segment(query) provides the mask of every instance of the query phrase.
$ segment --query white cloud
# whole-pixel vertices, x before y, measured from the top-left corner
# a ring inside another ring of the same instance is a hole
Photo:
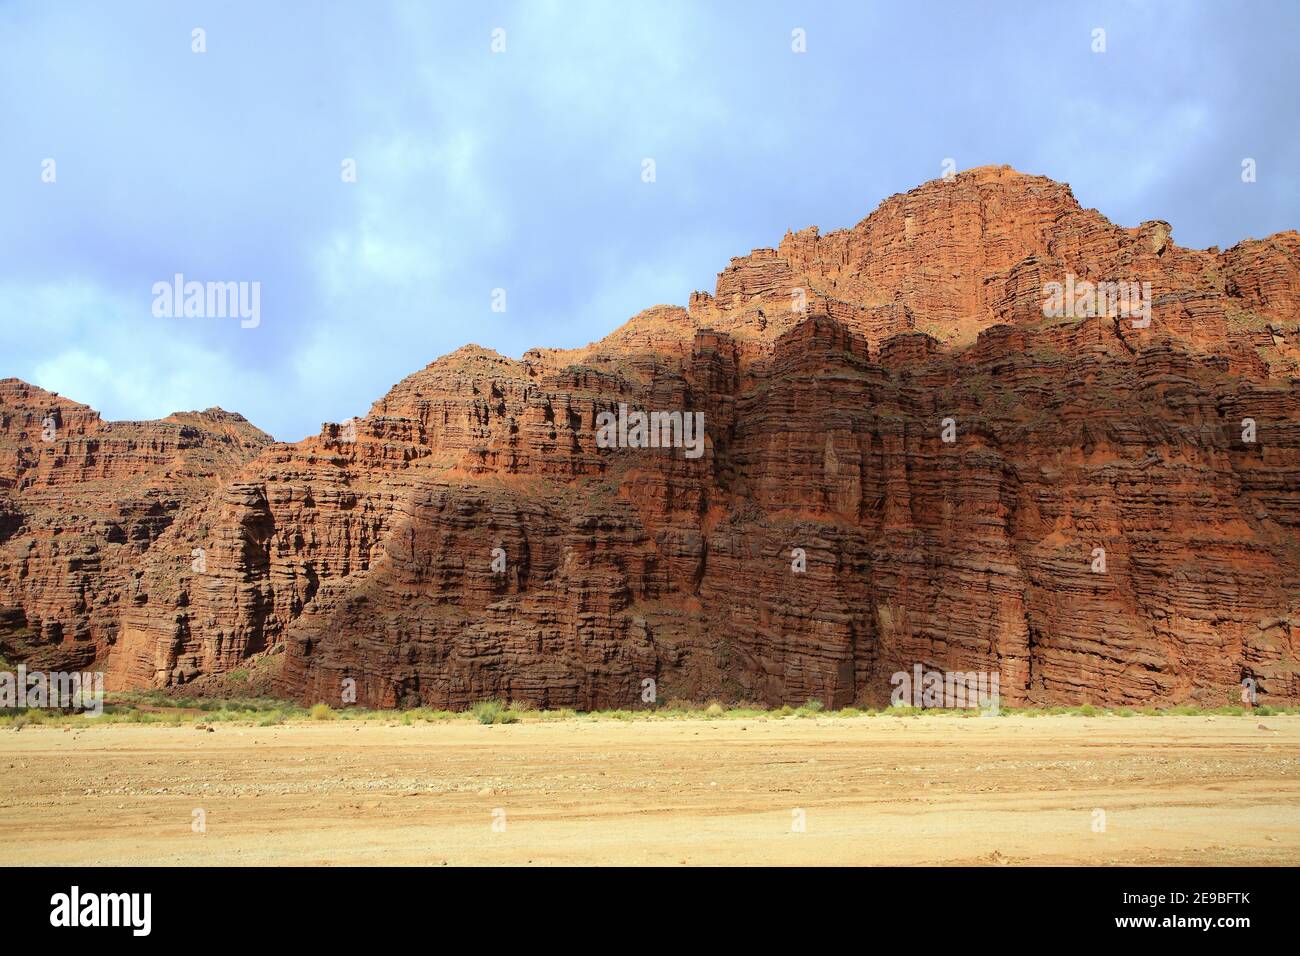
[[[8,375],[19,371],[33,384],[96,408],[108,419],[160,418],[175,411],[200,409],[219,404],[234,412],[272,400],[264,377],[244,368],[225,352],[181,337],[161,334],[150,323],[221,322],[228,320],[155,319],[148,313],[149,297],[142,294],[140,303],[128,302],[115,293],[83,280],[29,286],[11,281],[0,282],[0,337],[5,353],[20,368],[5,370]],[[241,330],[233,323],[229,334],[255,335],[257,330]]]

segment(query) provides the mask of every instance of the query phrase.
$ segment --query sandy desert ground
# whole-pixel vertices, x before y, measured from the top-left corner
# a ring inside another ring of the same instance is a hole
[[[264,727],[216,725],[214,733],[183,726],[30,727],[0,735],[0,864],[382,864],[429,865],[504,864],[1300,864],[1300,717],[879,717],[631,721],[576,719],[489,726],[457,721],[406,726],[342,721]],[[206,832],[195,832],[196,810],[202,810]]]

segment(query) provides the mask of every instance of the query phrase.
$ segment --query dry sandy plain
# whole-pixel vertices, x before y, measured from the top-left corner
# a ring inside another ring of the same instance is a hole
[[[258,727],[216,724],[215,731],[128,724],[72,729],[35,725],[0,735],[0,864],[309,864],[465,865],[470,864],[1289,864],[1300,864],[1300,717],[876,717],[808,719],[550,720],[491,727],[460,721],[407,725],[342,721]],[[194,832],[195,809],[203,810],[207,832]],[[1104,832],[1094,831],[1097,810],[1104,811]]]

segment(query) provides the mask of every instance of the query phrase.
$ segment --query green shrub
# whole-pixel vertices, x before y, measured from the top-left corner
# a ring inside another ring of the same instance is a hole
[[[509,711],[505,704],[499,699],[480,700],[471,707],[471,713],[478,722],[485,725],[514,723],[518,718]]]
[[[336,716],[330,705],[324,702],[318,702],[310,708],[309,714],[312,720],[320,721],[331,720]]]

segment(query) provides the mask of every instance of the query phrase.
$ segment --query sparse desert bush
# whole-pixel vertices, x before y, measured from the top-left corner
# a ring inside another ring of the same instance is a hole
[[[536,706],[532,701],[525,699],[511,700],[510,709],[516,713],[526,713],[536,711]]]
[[[573,709],[540,710],[523,701],[508,704],[502,699],[481,700],[467,711],[453,712],[418,706],[402,710],[369,709],[350,705],[336,710],[323,701],[308,709],[294,702],[263,697],[211,698],[162,694],[153,691],[108,694],[102,716],[90,722],[76,714],[37,709],[0,711],[0,729],[39,724],[63,726],[70,722],[81,728],[121,724],[177,726],[196,722],[266,726],[310,720],[378,721],[388,726],[410,726],[418,722],[475,720],[484,724],[519,722],[522,714],[531,714],[530,720],[634,721],[639,720],[701,718],[717,720],[830,717],[914,716],[968,718],[977,715],[973,710],[935,709],[895,706],[874,709],[861,704],[836,710],[825,709],[822,701],[812,699],[796,709],[786,705],[772,711],[752,702],[730,705],[716,699],[704,702],[676,699],[652,707],[576,713]],[[999,717],[1082,716],[1092,717],[1191,716],[1258,717],[1300,714],[1299,708],[1261,704],[1251,709],[1238,704],[1118,707],[1085,704],[1000,708]]]
[[[312,720],[322,721],[335,719],[335,714],[330,705],[324,702],[318,702],[310,708],[309,715]]]
[[[669,699],[663,709],[669,712],[676,713],[694,713],[704,709],[703,705],[693,700],[679,699]]]
[[[402,721],[404,725],[410,725],[417,721],[429,722],[437,719],[437,712],[425,707],[416,707],[404,712]]]
[[[514,723],[518,717],[511,713],[503,702],[497,699],[490,699],[477,702],[471,707],[471,713],[478,722],[485,725]]]
[[[726,715],[729,719],[757,718],[764,718],[769,714],[768,709],[760,705],[746,704],[742,704],[728,708]]]

